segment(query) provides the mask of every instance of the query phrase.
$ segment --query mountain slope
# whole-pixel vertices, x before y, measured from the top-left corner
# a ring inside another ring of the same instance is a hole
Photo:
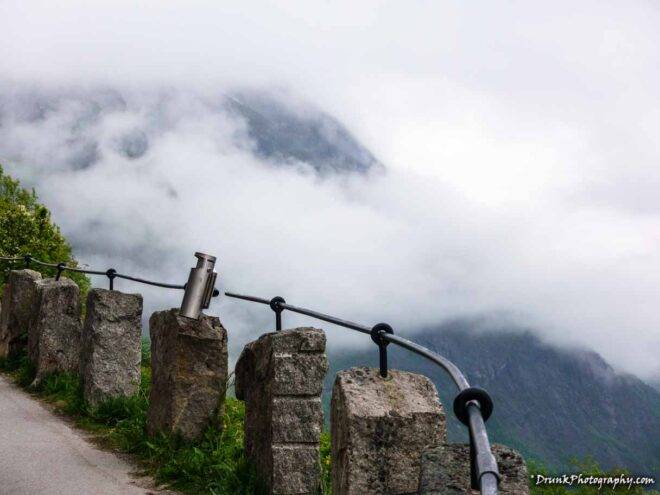
[[[465,373],[472,385],[481,386],[490,392],[495,404],[495,411],[487,425],[493,441],[507,444],[520,450],[525,456],[539,459],[551,467],[565,468],[571,458],[591,456],[604,468],[622,466],[641,473],[657,473],[660,467],[660,393],[633,376],[617,374],[601,357],[593,352],[561,349],[545,344],[529,332],[517,331],[476,332],[468,322],[456,322],[433,329],[429,329],[415,335],[414,339],[454,361]],[[391,367],[419,372],[432,378],[438,388],[441,399],[449,411],[457,391],[441,370],[410,353],[391,345],[389,349]],[[356,365],[377,366],[377,351],[375,347],[365,352],[331,352],[330,360],[331,366],[326,391],[329,396],[335,371]],[[465,430],[449,413],[449,436],[451,441],[466,441]]]
[[[228,108],[246,121],[248,134],[255,144],[254,152],[260,157],[274,160],[277,163],[304,162],[314,167],[317,172],[326,173],[330,171],[339,172],[366,172],[372,168],[383,168],[367,148],[361,145],[341,123],[331,116],[319,110],[306,106],[294,105],[278,99],[274,96],[263,92],[241,92],[227,99]]]
[[[134,161],[149,157],[149,152],[166,136],[193,114],[197,120],[219,121],[228,119],[246,134],[236,133],[236,145],[273,165],[292,165],[305,163],[319,173],[354,172],[365,173],[373,168],[382,169],[382,165],[364,145],[337,119],[306,102],[292,101],[282,94],[252,91],[238,91],[230,95],[220,94],[209,96],[172,90],[162,90],[143,93],[103,88],[87,90],[49,91],[20,90],[4,93],[0,85],[0,155],[17,162],[27,161],[32,166],[47,166],[83,172],[103,161],[121,157]],[[33,150],[35,141],[44,143],[43,149]],[[248,137],[249,147],[242,141]]]

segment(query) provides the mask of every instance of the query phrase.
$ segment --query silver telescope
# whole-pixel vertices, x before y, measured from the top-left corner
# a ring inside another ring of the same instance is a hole
[[[185,317],[198,320],[203,309],[207,309],[213,296],[217,274],[214,270],[216,257],[198,252],[194,254],[197,258],[197,266],[191,269],[190,275],[187,283],[185,287],[185,291],[179,315]]]

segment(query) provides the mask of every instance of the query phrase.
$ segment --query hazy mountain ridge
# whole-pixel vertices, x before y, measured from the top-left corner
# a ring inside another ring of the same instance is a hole
[[[466,374],[472,385],[480,386],[489,391],[495,403],[495,411],[487,426],[493,440],[519,449],[526,456],[536,458],[553,467],[566,468],[571,457],[593,456],[603,467],[621,466],[646,474],[657,472],[660,465],[660,393],[634,376],[618,374],[596,353],[589,351],[561,349],[544,343],[528,331],[474,331],[471,322],[459,321],[415,334],[412,339],[433,349],[454,361]],[[465,441],[465,429],[453,417],[451,406],[457,391],[441,370],[402,349],[390,346],[390,367],[423,373],[433,379],[450,418],[448,428],[451,441]],[[330,355],[331,378],[337,370],[356,365],[377,366],[376,348],[363,351]],[[326,392],[330,392],[332,384],[329,377]]]
[[[341,172],[357,172],[364,173],[375,167],[382,168],[382,164],[363,146],[353,136],[340,122],[326,113],[309,107],[296,108],[264,92],[241,92],[233,95],[227,99],[227,106],[234,113],[241,116],[247,123],[247,132],[255,144],[254,152],[260,157],[274,160],[279,163],[302,162],[312,165],[317,172],[326,173],[330,171]]]
[[[51,166],[82,170],[93,166],[103,158],[103,153],[115,153],[130,160],[137,160],[146,156],[153,142],[165,133],[175,128],[182,116],[200,110],[219,119],[238,121],[244,123],[244,132],[236,132],[234,144],[245,149],[245,137],[252,143],[247,148],[259,158],[266,159],[277,165],[293,165],[304,163],[314,168],[316,172],[366,172],[373,168],[382,168],[380,162],[337,119],[308,103],[289,101],[285,95],[277,95],[262,91],[239,91],[230,94],[220,93],[212,96],[169,90],[156,91],[142,96],[138,93],[107,89],[52,91],[22,90],[15,92],[0,92],[0,136],[6,144],[0,151],[10,160],[24,161],[27,145],[20,134],[14,131],[26,125],[43,130],[48,128],[55,136],[48,145],[56,151]],[[112,136],[102,135],[96,127],[105,119],[112,122]],[[41,165],[40,161],[47,161],[33,156],[29,158],[33,165]]]

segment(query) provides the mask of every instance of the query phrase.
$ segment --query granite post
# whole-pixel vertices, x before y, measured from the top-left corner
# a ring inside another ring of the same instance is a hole
[[[188,440],[199,438],[210,423],[220,426],[219,417],[224,405],[228,374],[227,332],[218,318],[204,315],[198,320],[179,316],[176,309],[154,313],[150,320],[152,385],[151,386],[147,425],[148,433],[153,435],[159,432],[174,433]]]
[[[55,372],[78,372],[80,360],[80,342],[82,327],[80,316],[81,306],[79,296],[80,292],[78,286],[71,280],[67,278],[62,278],[57,281],[53,279],[42,279],[36,281],[36,294],[33,313],[28,332],[28,357],[34,365],[36,373],[35,383],[39,382],[45,375]]]
[[[236,396],[246,403],[245,439],[247,454],[255,464],[270,494],[284,495],[295,494],[318,494],[320,489],[319,441],[323,423],[321,395],[328,364],[325,352],[326,337],[323,331],[312,328],[299,328],[264,334],[257,340],[246,345],[236,365]]]
[[[40,273],[29,269],[11,271],[3,290],[0,319],[0,357],[5,358],[15,355],[27,347],[27,336],[30,322],[33,312],[36,293],[36,282],[42,278]]]
[[[138,390],[140,382],[142,298],[141,294],[128,294],[102,289],[91,289],[87,298],[87,312],[82,332],[80,373],[83,384],[84,399],[93,406],[111,398],[133,396]]]
[[[362,368],[353,368],[338,373],[333,387],[331,407],[332,463],[332,483],[334,495],[346,495],[413,494],[417,492],[420,475],[422,452],[444,444],[446,440],[445,416],[434,385],[427,377],[413,373],[391,370],[386,378],[381,377],[378,369]]]

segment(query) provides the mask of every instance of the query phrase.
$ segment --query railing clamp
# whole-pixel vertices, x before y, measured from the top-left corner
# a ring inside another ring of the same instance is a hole
[[[388,367],[387,346],[391,343],[383,338],[383,334],[388,333],[393,335],[394,332],[391,326],[386,323],[377,323],[371,330],[370,334],[373,342],[377,344],[379,349],[379,364],[381,377],[386,378],[388,375]]]
[[[220,295],[220,291],[217,289],[213,289],[212,296],[214,298],[219,296]],[[182,287],[184,291],[187,289],[188,285],[186,282]]]
[[[456,416],[463,424],[469,427],[469,416],[467,407],[470,401],[477,401],[483,419],[485,423],[491,415],[493,410],[493,402],[489,394],[484,390],[478,387],[470,387],[461,391],[454,400],[453,409]]]
[[[32,260],[32,256],[30,254],[26,254],[24,257],[25,268],[30,268],[30,264]]]
[[[281,314],[284,308],[283,309],[281,305],[286,303],[285,299],[280,296],[276,296],[271,299],[269,303],[270,308],[275,312],[276,318],[276,331],[282,331],[282,321]]]
[[[191,268],[189,277],[187,282],[184,286],[184,294],[179,313],[180,316],[191,319],[198,320],[203,316],[202,311],[209,308],[211,299],[213,295],[217,278],[217,274],[214,270],[217,257],[201,252],[196,252],[195,255],[197,262],[195,267]]]
[[[106,271],[106,276],[108,277],[109,281],[109,290],[114,290],[114,280],[117,274],[117,271],[113,268],[111,268]]]
[[[214,298],[219,296],[220,295],[220,291],[217,289],[213,289],[212,296]],[[184,291],[187,289],[188,284],[186,282],[182,287]]]
[[[57,281],[59,281],[62,273],[65,270],[66,266],[64,262],[61,262],[57,264],[57,271],[55,279]]]

